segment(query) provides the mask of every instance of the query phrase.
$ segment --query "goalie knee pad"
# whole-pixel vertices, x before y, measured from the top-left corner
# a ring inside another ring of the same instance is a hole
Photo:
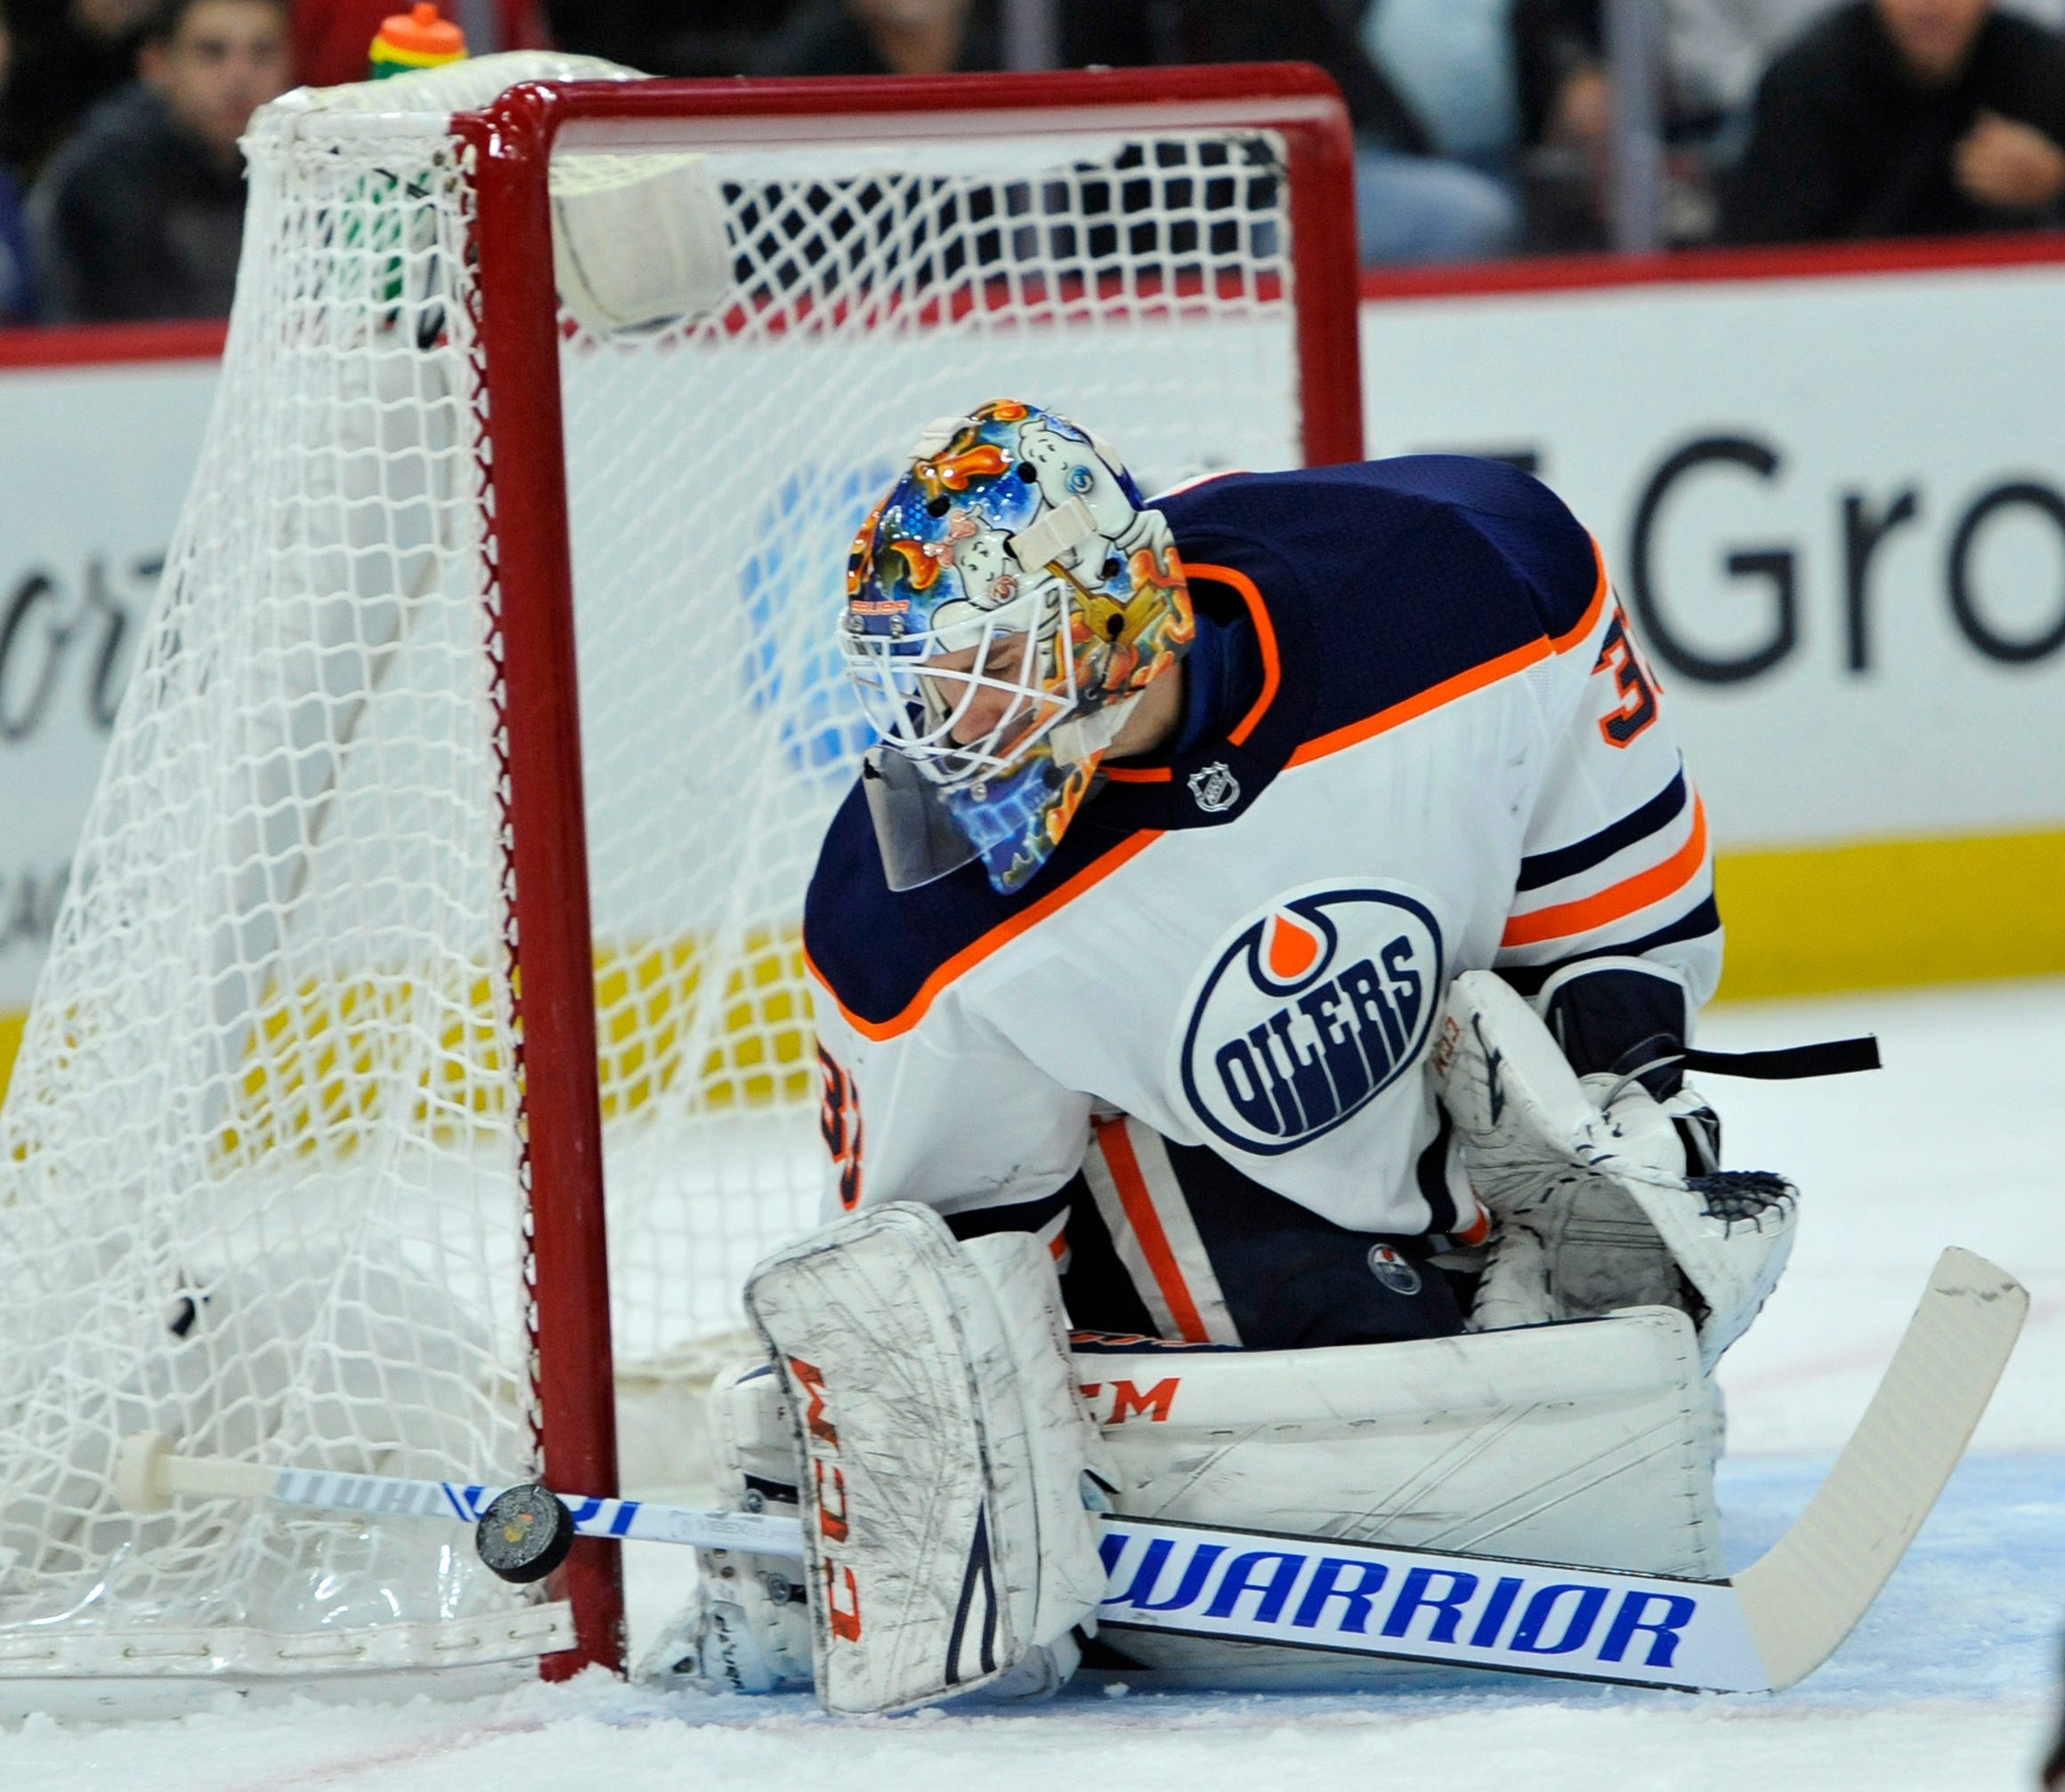
[[[1528,1242],[1502,1238],[1486,1277],[1490,1304],[1480,1299],[1477,1325],[1530,1322],[1500,1316],[1537,1310],[1543,1318],[1575,1318],[1642,1304],[1677,1304],[1697,1319],[1703,1358],[1709,1368],[1753,1319],[1784,1269],[1796,1215],[1797,1190],[1781,1178],[1758,1172],[1685,1175],[1686,1152],[1669,1110],[1634,1079],[1579,1078],[1530,1006],[1494,972],[1468,972],[1455,979],[1446,1001],[1433,1063],[1441,1097],[1458,1130],[1471,1184],[1507,1234],[1528,1234]]]
[[[799,1463],[814,1674],[820,1699],[833,1712],[886,1712],[986,1688],[998,1696],[1051,1691],[1073,1666],[1073,1631],[1093,1626],[1105,1585],[1096,1521],[1084,1504],[1103,1447],[1073,1383],[1051,1256],[1031,1235],[1004,1232],[960,1244],[931,1209],[895,1203],[849,1219],[764,1261],[748,1282],[746,1306],[780,1367]]]

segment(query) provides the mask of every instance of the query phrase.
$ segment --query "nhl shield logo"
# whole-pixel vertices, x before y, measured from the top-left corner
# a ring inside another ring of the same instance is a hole
[[[1214,761],[1190,774],[1187,783],[1194,803],[1200,811],[1206,814],[1219,814],[1230,808],[1240,801],[1241,787],[1230,768],[1222,761]]]
[[[1194,1113],[1215,1136],[1244,1152],[1272,1155],[1289,1151],[1344,1123],[1397,1079],[1426,1047],[1445,982],[1442,935],[1429,902],[1397,888],[1327,888],[1288,894],[1242,922],[1209,961],[1188,1003],[1177,1046],[1178,1079]]]

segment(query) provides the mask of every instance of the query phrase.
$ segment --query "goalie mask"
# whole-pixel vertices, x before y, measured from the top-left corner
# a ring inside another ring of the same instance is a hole
[[[1146,684],[1172,669],[1194,637],[1187,583],[1164,518],[1148,507],[1111,447],[1050,412],[1008,400],[929,426],[912,465],[863,525],[850,556],[841,644],[847,669],[881,744],[866,754],[862,778],[891,888],[913,888],[979,857],[1000,893],[1021,889],[1049,856],[1097,779],[1098,766]]]

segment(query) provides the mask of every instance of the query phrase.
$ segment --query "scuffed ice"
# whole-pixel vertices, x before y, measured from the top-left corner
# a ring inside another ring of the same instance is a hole
[[[2065,1580],[2065,983],[1721,1010],[1701,1042],[1738,1050],[1878,1030],[1889,1067],[1878,1075],[1789,1085],[1712,1082],[1728,1124],[1729,1162],[1784,1172],[1803,1188],[1801,1240],[1786,1283],[1726,1367],[1734,1446],[1720,1485],[1731,1562],[1754,1559],[1802,1508],[1862,1407],[1940,1246],[1955,1241],[1988,1253],[2030,1285],[2032,1319],[1979,1443],[1881,1601],[1826,1669],[1778,1698],[1703,1698],[1527,1680],[1447,1676],[1380,1695],[1157,1694],[1142,1681],[1085,1680],[1056,1702],[1029,1712],[834,1723],[806,1699],[712,1699],[622,1686],[599,1677],[453,1702],[380,1706],[306,1699],[252,1707],[225,1697],[181,1720],[91,1726],[36,1718],[0,1737],[0,1786],[15,1792],[279,1792],[304,1787],[400,1791],[607,1786],[611,1792],[834,1785],[845,1792],[1099,1792],[1105,1788],[1399,1788],[1401,1792],[1598,1792],[1605,1787],[1693,1792],[1980,1792],[2028,1786],[2053,1719]],[[644,1546],[630,1559],[635,1628],[656,1625],[683,1593],[686,1553]]]

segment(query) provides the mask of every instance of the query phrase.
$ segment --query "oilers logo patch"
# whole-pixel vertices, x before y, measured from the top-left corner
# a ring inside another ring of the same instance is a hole
[[[1398,888],[1348,887],[1292,892],[1242,922],[1209,962],[1188,1003],[1178,1046],[1178,1080],[1192,1109],[1214,1135],[1244,1152],[1272,1155],[1289,1151],[1342,1123],[1399,1077],[1426,1047],[1445,981],[1441,929],[1428,902]]]
[[[1409,1298],[1418,1293],[1422,1286],[1422,1279],[1418,1270],[1391,1245],[1381,1244],[1371,1246],[1366,1258],[1368,1267],[1378,1281],[1392,1292],[1404,1298]]]

